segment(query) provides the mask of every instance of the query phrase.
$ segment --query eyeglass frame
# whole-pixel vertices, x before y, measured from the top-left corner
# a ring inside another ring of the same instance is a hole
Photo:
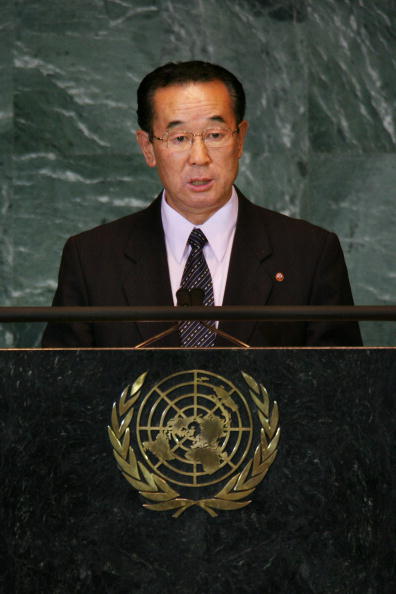
[[[190,146],[182,150],[190,150],[193,145],[193,139],[200,136],[204,144],[207,149],[216,148],[207,146],[205,141],[202,136],[209,130],[215,129],[226,130],[230,131],[232,135],[240,133],[240,124],[238,124],[237,128],[234,130],[226,126],[219,128],[206,128],[201,132],[195,132],[183,130],[177,131],[181,134],[187,134],[192,135],[191,138]],[[166,147],[168,150],[168,136],[173,131],[168,131],[161,137],[151,134],[148,136],[151,143],[154,139],[159,140],[166,143]],[[223,147],[218,147],[217,148],[225,148]]]

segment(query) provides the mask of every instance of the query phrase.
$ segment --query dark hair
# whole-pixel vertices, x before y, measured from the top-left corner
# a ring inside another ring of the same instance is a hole
[[[151,134],[152,133],[153,109],[153,98],[154,94],[157,89],[173,85],[182,85],[197,82],[210,82],[216,80],[223,82],[226,86],[232,99],[236,118],[238,125],[244,118],[246,101],[243,87],[239,80],[230,72],[221,66],[201,61],[189,61],[176,63],[171,62],[159,67],[145,76],[138,88],[137,95],[138,104],[137,111],[137,117],[140,128]]]

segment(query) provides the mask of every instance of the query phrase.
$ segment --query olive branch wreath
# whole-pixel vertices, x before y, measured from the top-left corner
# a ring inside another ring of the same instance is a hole
[[[112,409],[111,424],[108,428],[108,433],[113,449],[114,456],[123,476],[146,499],[152,502],[143,504],[143,506],[154,511],[163,511],[176,510],[172,517],[178,517],[189,507],[197,505],[214,517],[218,515],[216,510],[231,510],[240,509],[250,504],[251,500],[247,499],[266,475],[277,454],[280,432],[278,404],[274,401],[271,411],[268,392],[262,384],[258,384],[251,376],[242,371],[242,375],[249,388],[250,395],[257,408],[257,412],[261,425],[260,440],[251,459],[246,464],[242,471],[233,476],[217,494],[210,498],[195,500],[184,498],[168,484],[168,482],[155,474],[150,472],[142,462],[138,461],[131,445],[131,436],[129,426],[133,417],[134,406],[140,395],[147,373],[141,374],[134,383],[123,390],[118,403],[114,402]]]

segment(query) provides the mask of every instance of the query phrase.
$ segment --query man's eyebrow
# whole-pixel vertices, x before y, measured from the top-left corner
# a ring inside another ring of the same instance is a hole
[[[209,118],[210,120],[222,123],[226,123],[223,117],[219,115],[216,115]]]
[[[180,125],[181,124],[183,124],[184,123],[180,120],[173,120],[175,121],[171,121],[167,124],[166,129],[168,130]]]
[[[167,124],[166,129],[169,130],[181,125],[185,123],[184,122],[180,120],[174,120],[172,121],[171,121]],[[208,118],[208,120],[221,123],[226,123],[224,119],[221,115],[215,115]]]

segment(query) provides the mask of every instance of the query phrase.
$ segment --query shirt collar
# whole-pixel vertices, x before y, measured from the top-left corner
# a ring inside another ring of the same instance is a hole
[[[182,216],[167,203],[165,197],[165,189],[162,194],[161,211],[162,220],[167,246],[176,261],[181,262],[185,253],[188,248],[187,241],[193,228],[200,228],[206,236],[209,245],[218,261],[222,261],[226,252],[229,242],[232,237],[236,224],[238,212],[238,197],[235,189],[233,185],[230,199],[206,221],[201,225],[195,225]]]

